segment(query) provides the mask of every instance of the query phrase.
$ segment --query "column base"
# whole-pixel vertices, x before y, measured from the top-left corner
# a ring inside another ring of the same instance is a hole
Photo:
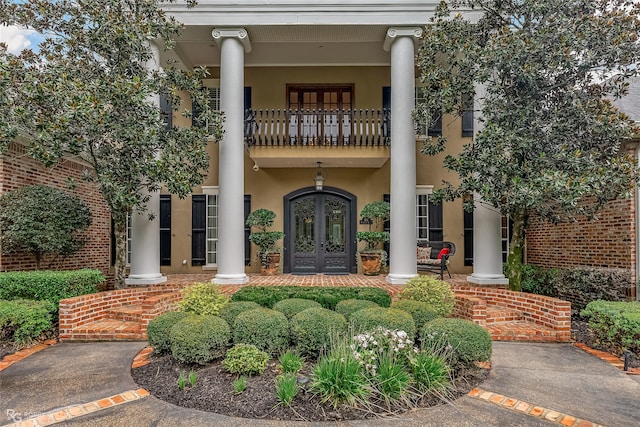
[[[476,284],[481,285],[508,285],[510,280],[503,275],[481,275],[483,274],[478,275],[472,274],[466,278],[467,282]]]
[[[245,274],[217,274],[212,280],[213,283],[222,285],[233,284],[245,284],[249,281],[249,277]]]
[[[154,285],[166,282],[168,277],[158,274],[150,274],[148,275],[129,275],[125,280],[125,284],[129,286],[139,286]]]
[[[394,285],[402,285],[407,283],[407,281],[418,276],[417,272],[416,274],[391,274],[387,275],[386,280],[387,283]]]

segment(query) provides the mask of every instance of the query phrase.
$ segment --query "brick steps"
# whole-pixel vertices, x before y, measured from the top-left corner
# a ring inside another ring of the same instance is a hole
[[[561,341],[556,330],[552,329],[530,321],[521,320],[509,321],[488,323],[485,327],[494,341],[507,341],[530,342],[554,342]]]
[[[73,328],[74,341],[115,341],[142,340],[146,339],[146,332],[143,332],[141,324],[137,322],[118,320],[108,318],[89,323]]]
[[[523,313],[518,310],[512,309],[499,305],[487,305],[486,310],[486,324],[519,321],[524,321],[525,317]]]
[[[119,320],[127,322],[140,322],[142,316],[143,310],[141,304],[131,304],[129,305],[125,305],[109,310],[107,315],[109,319]]]

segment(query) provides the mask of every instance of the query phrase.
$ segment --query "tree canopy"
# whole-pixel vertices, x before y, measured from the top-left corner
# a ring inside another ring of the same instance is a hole
[[[474,112],[483,122],[471,145],[465,146],[459,155],[445,157],[445,166],[459,175],[459,183],[446,182],[436,195],[443,200],[465,199],[465,209],[472,209],[473,201],[469,196],[475,194],[512,221],[514,229],[511,240],[508,267],[511,289],[520,289],[522,250],[527,219],[534,216],[555,222],[573,220],[579,215],[592,216],[609,200],[630,195],[637,175],[635,160],[623,149],[623,142],[635,133],[634,123],[612,105],[611,100],[626,94],[628,87],[627,78],[636,74],[640,53],[638,41],[640,6],[629,0],[455,0],[442,1],[426,30],[418,61],[426,98],[415,113],[424,120],[430,118],[434,112],[460,114],[468,107],[464,100],[473,95],[480,108]],[[424,154],[436,154],[444,148],[446,139],[425,142]]]
[[[0,195],[0,243],[4,254],[23,252],[34,256],[37,270],[41,267],[41,262],[46,256],[53,255],[50,265],[60,256],[67,256],[80,250],[87,241],[84,232],[92,222],[91,212],[86,204],[76,196],[54,188],[43,185],[32,185],[13,190]]]
[[[136,211],[145,212],[150,193],[164,186],[172,193],[183,197],[189,194],[193,186],[201,183],[209,168],[208,138],[219,139],[222,132],[222,117],[210,109],[207,90],[201,87],[201,79],[208,74],[205,68],[182,70],[177,63],[158,64],[151,48],[153,42],[163,50],[171,48],[183,25],[165,14],[161,6],[174,0],[34,0],[18,3],[8,0],[0,0],[0,24],[21,26],[37,30],[44,38],[36,50],[25,50],[15,56],[0,46],[0,148],[5,149],[17,135],[25,136],[28,153],[47,166],[54,165],[62,156],[74,155],[93,167],[86,179],[94,181],[104,197],[114,219],[117,244],[116,286],[123,286],[125,262],[125,226],[127,216]],[[168,126],[155,101],[161,93],[169,98],[173,113],[191,117],[192,104],[199,112],[192,127]],[[186,7],[196,2],[188,0]]]

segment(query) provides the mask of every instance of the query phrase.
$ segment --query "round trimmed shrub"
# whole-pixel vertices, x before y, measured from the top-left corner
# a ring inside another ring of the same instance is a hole
[[[321,304],[315,301],[307,299],[297,298],[289,298],[278,302],[279,303],[274,304],[273,309],[281,312],[289,319],[293,318],[294,316],[303,311],[310,308],[322,308]]]
[[[291,333],[293,342],[299,352],[304,355],[310,355],[317,356],[323,348],[329,347],[331,334],[345,332],[347,323],[345,317],[341,314],[327,309],[321,308],[310,308],[295,315],[291,320]]]
[[[439,318],[427,323],[421,331],[421,339],[423,348],[443,349],[450,345],[452,355],[451,359],[452,364],[462,364],[466,366],[470,366],[477,361],[488,361],[492,352],[492,343],[490,334],[482,327],[466,319],[450,318]]]
[[[405,331],[410,339],[415,338],[416,329],[414,321],[410,314],[402,310],[391,308],[376,307],[372,308],[364,309],[354,312],[350,317],[350,322],[357,331],[372,331],[381,326],[390,330],[401,330]]]
[[[171,345],[169,331],[173,326],[185,318],[193,315],[192,313],[180,312],[166,312],[151,320],[147,327],[147,339],[150,346],[153,347],[155,352],[160,353],[168,352],[171,348]]]
[[[341,301],[336,304],[335,311],[343,315],[346,319],[350,318],[351,314],[362,309],[369,308],[380,307],[377,303],[369,300],[350,299]]]
[[[178,304],[179,310],[200,315],[208,315],[217,316],[224,305],[228,303],[229,298],[220,291],[220,286],[213,283],[205,282],[200,283],[195,283],[186,287],[182,291],[182,299]]]
[[[177,360],[184,363],[193,363],[204,364],[216,358],[224,356],[231,335],[229,326],[225,320],[216,316],[190,315],[177,323],[170,329],[169,334],[171,346],[171,354]]]
[[[289,328],[289,323],[284,314],[275,310],[264,308],[259,308],[246,311],[239,314],[236,318],[233,329],[233,339],[235,344],[241,343],[254,345],[260,349],[272,355],[278,354],[288,348],[290,339]]]
[[[260,350],[255,346],[250,344],[236,344],[235,346],[228,350],[225,358],[222,363],[224,368],[231,373],[242,375],[262,374],[266,368],[269,360],[269,355],[266,353]]]
[[[405,287],[398,295],[398,300],[410,300],[421,301],[427,303],[442,317],[446,317],[450,316],[455,305],[455,295],[449,284],[430,275],[423,275],[410,279],[407,283]]]
[[[413,319],[417,329],[422,328],[426,323],[439,317],[437,312],[428,303],[412,300],[399,300],[392,303],[391,308],[402,310],[410,314]]]
[[[260,308],[262,307],[258,304],[250,301],[231,301],[223,306],[220,310],[219,316],[225,320],[232,328],[236,318],[240,313],[250,310]]]

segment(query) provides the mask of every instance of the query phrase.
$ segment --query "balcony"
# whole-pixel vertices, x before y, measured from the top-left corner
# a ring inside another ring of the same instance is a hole
[[[390,144],[390,109],[314,110],[258,109],[260,110],[246,110],[244,132],[246,144],[250,147],[312,147],[316,146],[335,147],[384,147]]]

